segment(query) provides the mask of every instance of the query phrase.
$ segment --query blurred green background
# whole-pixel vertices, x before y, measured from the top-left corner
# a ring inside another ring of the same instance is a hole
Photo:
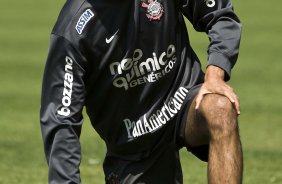
[[[30,0],[20,1],[0,0],[0,130],[0,184],[39,184],[47,183],[47,166],[44,156],[39,121],[40,95],[42,74],[49,44],[49,35],[61,7],[65,1],[61,0],[50,0],[46,1],[40,0]],[[230,82],[240,97],[242,112],[240,119],[240,128],[244,151],[244,184],[255,184],[282,183],[282,99],[281,73],[282,67],[281,57],[282,51],[282,13],[282,0],[267,1],[263,0],[233,0],[235,9],[243,24],[243,34],[239,59]],[[83,158],[81,168],[82,182],[87,183],[104,183],[102,164],[105,150],[103,144],[92,129],[87,117],[83,127],[81,140],[83,152]],[[201,184],[206,183],[206,164],[199,161],[183,150],[181,153],[184,173],[184,183]],[[205,34],[197,33],[188,24],[192,44],[204,64],[207,57],[206,52],[208,40]]]

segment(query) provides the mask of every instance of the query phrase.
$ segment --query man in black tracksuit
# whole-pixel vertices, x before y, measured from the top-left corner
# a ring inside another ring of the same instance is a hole
[[[185,147],[203,161],[208,161],[209,183],[240,183],[242,176],[242,155],[237,124],[237,116],[240,112],[237,96],[226,82],[230,79],[231,69],[237,60],[241,29],[239,20],[235,14],[230,0],[67,0],[52,31],[50,47],[44,74],[42,93],[40,119],[46,157],[49,167],[49,183],[55,184],[72,183],[81,183],[79,169],[81,154],[79,139],[83,120],[82,111],[84,105],[94,128],[105,142],[108,151],[103,165],[106,183],[137,183],[162,184],[183,183],[178,150]],[[200,62],[190,45],[183,15],[190,20],[196,30],[207,33],[210,40],[208,51],[208,64],[206,73],[202,72]]]

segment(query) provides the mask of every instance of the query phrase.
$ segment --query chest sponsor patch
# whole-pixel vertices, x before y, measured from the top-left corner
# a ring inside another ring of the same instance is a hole
[[[176,53],[176,49],[174,45],[169,45],[167,49],[161,53],[157,54],[158,53],[154,52],[149,57],[145,57],[143,50],[139,49],[135,49],[131,57],[124,58],[119,62],[114,62],[109,65],[109,69],[112,76],[114,77],[113,82],[113,86],[126,90],[148,83],[153,83],[158,81],[169,73],[173,70],[177,60]]]
[[[75,28],[78,33],[81,34],[82,34],[82,32],[89,21],[94,17],[94,13],[89,9],[87,9],[80,17],[78,20],[78,21]]]

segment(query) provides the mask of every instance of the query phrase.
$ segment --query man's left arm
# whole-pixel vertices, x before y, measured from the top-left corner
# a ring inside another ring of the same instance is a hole
[[[231,102],[235,105],[238,114],[240,114],[240,109],[238,99],[232,88],[224,81],[229,81],[231,74],[231,70],[235,64],[238,56],[241,32],[241,25],[239,19],[234,12],[231,0],[180,0],[180,7],[182,12],[189,20],[197,31],[204,32],[208,34],[210,41],[208,49],[208,63],[205,77],[205,81],[200,91],[196,100],[196,107],[197,109],[204,95],[211,93],[221,94],[229,98]]]

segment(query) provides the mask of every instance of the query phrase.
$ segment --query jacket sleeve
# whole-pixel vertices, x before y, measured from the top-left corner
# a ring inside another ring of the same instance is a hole
[[[80,177],[79,168],[81,157],[81,151],[79,139],[83,119],[82,114],[82,110],[84,103],[85,92],[84,87],[84,70],[81,64],[82,60],[78,53],[67,40],[62,37],[55,35],[51,35],[51,41],[43,78],[40,115],[40,120],[45,152],[46,157],[49,168],[49,184],[75,184],[80,183]]]
[[[241,32],[241,26],[240,22],[238,18],[234,12],[231,0],[180,0],[180,7],[183,14],[193,25],[196,31],[205,32],[209,35],[210,43],[208,49],[208,65],[214,65],[219,67],[225,70],[225,79],[228,80],[230,79],[231,71],[237,60],[239,49],[240,40]]]

